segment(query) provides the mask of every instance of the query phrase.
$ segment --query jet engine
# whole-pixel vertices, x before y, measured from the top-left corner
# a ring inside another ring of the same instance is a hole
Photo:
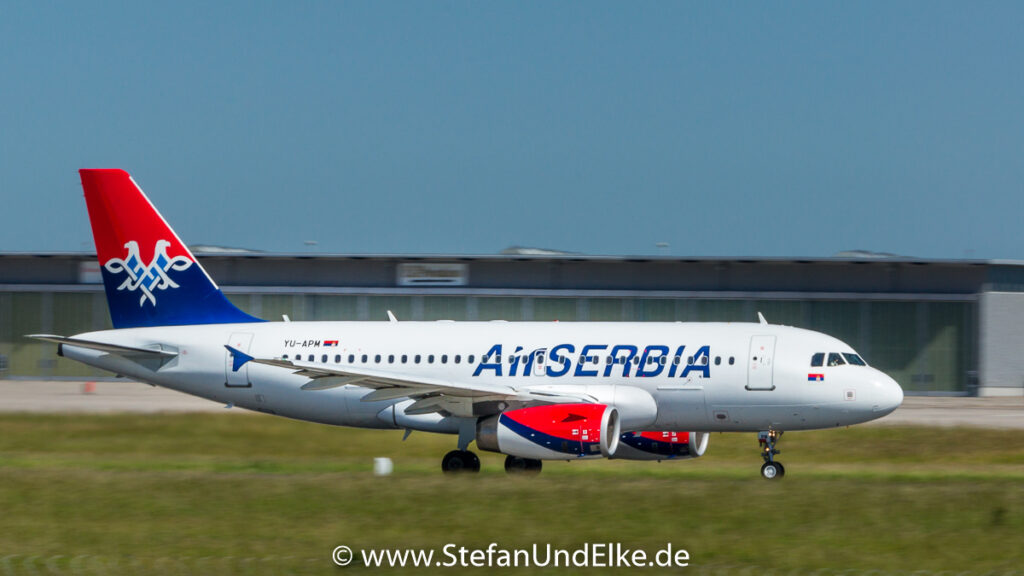
[[[612,454],[611,458],[631,460],[655,460],[686,459],[701,457],[706,450],[710,433],[666,431],[637,431],[624,433],[620,436],[617,448]]]
[[[574,458],[592,458],[609,457],[619,447],[620,423],[616,408],[601,404],[574,403],[537,406],[508,411],[478,421],[476,442],[480,449],[528,459],[541,460],[566,460]]]

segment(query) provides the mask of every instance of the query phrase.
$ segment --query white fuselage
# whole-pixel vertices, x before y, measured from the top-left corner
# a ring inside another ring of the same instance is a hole
[[[847,344],[824,334],[790,327],[749,323],[580,323],[556,322],[278,322],[121,329],[78,335],[82,339],[141,348],[157,348],[178,353],[169,362],[135,361],[100,351],[64,345],[63,355],[129,377],[227,404],[293,418],[344,426],[409,429],[457,433],[462,420],[487,413],[439,413],[408,415],[403,411],[413,402],[406,398],[363,402],[372,390],[353,383],[322,390],[301,390],[311,379],[287,368],[251,363],[234,372],[227,344],[258,358],[296,358],[332,366],[369,368],[401,378],[418,378],[504,387],[541,394],[546,390],[584,394],[603,403],[618,404],[625,430],[749,431],[814,429],[849,425],[880,418],[901,404],[903,392],[893,379],[870,366],[810,366],[814,353],[854,353]],[[505,405],[480,403],[474,410],[503,409]]]

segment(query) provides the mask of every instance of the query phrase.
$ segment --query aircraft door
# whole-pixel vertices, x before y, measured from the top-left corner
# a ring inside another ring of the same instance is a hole
[[[748,377],[747,390],[763,390],[768,391],[776,389],[773,383],[773,366],[776,335],[756,335],[751,337],[748,359]]]
[[[244,364],[235,371],[233,354],[225,348],[225,385],[228,387],[251,387],[251,383],[248,376],[248,363]],[[248,353],[251,343],[253,337],[253,333],[232,333],[228,342],[228,345],[244,353]]]
[[[547,354],[547,349],[539,349],[534,352],[533,371],[533,376],[544,376],[545,374]]]

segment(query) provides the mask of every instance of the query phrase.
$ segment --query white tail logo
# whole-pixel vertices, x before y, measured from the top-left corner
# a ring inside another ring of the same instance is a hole
[[[148,265],[144,265],[140,256],[138,244],[134,241],[127,242],[124,247],[129,251],[125,259],[113,258],[104,263],[104,268],[112,274],[127,273],[128,277],[116,290],[143,291],[139,302],[140,308],[148,300],[156,307],[155,290],[161,290],[180,287],[166,274],[171,270],[182,271],[188,269],[194,262],[183,255],[169,258],[166,252],[167,248],[171,243],[165,240],[158,240],[155,245],[153,258]]]

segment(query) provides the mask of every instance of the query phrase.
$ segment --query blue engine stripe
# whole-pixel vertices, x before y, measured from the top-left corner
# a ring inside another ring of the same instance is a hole
[[[641,451],[647,453],[664,456],[668,459],[690,455],[689,442],[665,442],[647,438],[631,433],[621,434],[620,441],[633,448]]]

